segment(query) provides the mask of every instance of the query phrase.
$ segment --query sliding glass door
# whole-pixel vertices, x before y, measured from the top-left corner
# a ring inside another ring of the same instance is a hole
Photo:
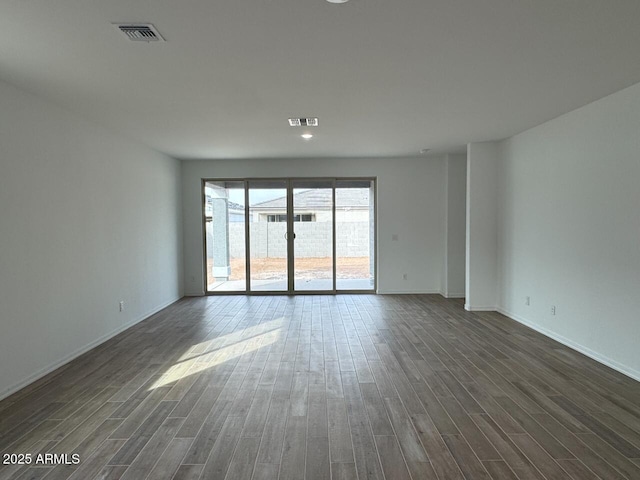
[[[205,279],[208,292],[227,292],[246,291],[247,287],[246,266],[246,252],[245,245],[247,220],[245,213],[245,181],[204,181],[203,186],[205,249]]]
[[[308,293],[375,292],[375,181],[371,179],[335,178],[301,178],[297,179],[261,179],[203,180],[206,286],[207,293]]]
[[[289,291],[288,277],[287,205],[287,196],[288,182],[284,180],[252,180],[248,182],[249,200],[249,243],[250,258],[249,264],[251,291],[260,292],[285,292]]]
[[[335,195],[336,247],[336,286],[338,290],[371,290],[375,288],[375,207],[374,203],[375,193],[375,185],[373,180],[355,180],[345,179],[336,181]]]
[[[293,262],[294,290],[299,291],[334,291],[333,217],[333,184],[334,180],[317,180],[305,179],[303,180],[292,180],[293,226]]]

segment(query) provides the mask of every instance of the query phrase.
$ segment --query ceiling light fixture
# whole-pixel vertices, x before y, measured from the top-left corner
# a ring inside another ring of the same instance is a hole
[[[327,2],[337,4],[345,3],[349,0],[327,0]]]
[[[312,139],[313,135],[309,133],[304,133],[306,134],[302,134],[301,137],[306,140]]]

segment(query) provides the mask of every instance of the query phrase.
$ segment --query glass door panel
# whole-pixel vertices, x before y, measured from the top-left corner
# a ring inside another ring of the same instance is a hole
[[[331,179],[280,179],[206,180],[203,183],[206,287],[207,293],[250,292],[277,292],[281,293],[310,292],[332,293],[338,291],[375,292],[375,181],[371,179]]]
[[[375,259],[374,255],[375,227],[374,182],[370,180],[346,180],[336,180],[335,198],[336,208],[336,290],[373,290],[375,286]]]
[[[240,292],[247,290],[245,259],[245,189],[244,182],[238,181],[227,182],[205,181],[204,187],[205,235],[206,267],[206,285],[207,291],[224,292]]]
[[[285,292],[289,290],[288,281],[287,200],[287,180],[251,180],[249,184],[249,209],[250,215],[249,222],[250,254],[250,288],[252,292],[267,291],[281,291]]]
[[[294,290],[299,291],[334,291],[333,275],[334,269],[333,240],[333,180],[292,180],[293,226],[293,256]]]

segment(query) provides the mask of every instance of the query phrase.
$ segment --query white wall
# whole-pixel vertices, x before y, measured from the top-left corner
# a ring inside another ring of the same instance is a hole
[[[498,230],[500,310],[507,314],[640,380],[640,83],[509,139],[502,146],[500,209]],[[551,305],[557,305],[557,315],[551,316]],[[525,296],[531,296],[531,306],[525,306]]]
[[[118,331],[181,297],[182,260],[179,162],[88,123],[76,116],[7,84],[0,83],[0,396],[1,398]],[[125,300],[125,312],[119,313],[119,300]]]
[[[467,154],[466,241],[466,269],[465,308],[470,311],[495,310],[497,305],[497,243],[498,175],[499,151],[497,142],[482,142],[469,144]]]
[[[185,161],[182,165],[183,190],[185,293],[191,295],[202,295],[203,289],[201,178],[352,176],[377,177],[378,255],[378,292],[383,293],[435,293],[441,290],[441,269],[443,255],[444,221],[444,160],[439,158],[390,159],[277,159],[210,161]],[[392,234],[398,234],[398,241],[392,241]],[[403,273],[407,273],[408,279],[403,281]]]
[[[466,175],[467,163],[466,155],[449,155],[445,157],[446,167],[446,207],[445,250],[442,294],[448,298],[461,298],[465,296],[465,292],[466,208],[466,185],[467,179]]]

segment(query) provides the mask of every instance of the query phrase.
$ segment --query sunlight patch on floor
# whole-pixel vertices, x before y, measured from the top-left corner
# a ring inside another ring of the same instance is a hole
[[[285,324],[285,317],[280,318],[264,322],[254,326],[245,328],[237,331],[195,344],[184,353],[178,360],[178,362],[183,362],[187,360],[205,355],[220,348],[240,341],[249,337],[253,337],[268,332],[281,329]]]
[[[185,359],[181,359],[172,366],[151,386],[150,390],[171,384],[185,378],[215,367],[240,356],[246,355],[273,344],[281,338],[283,328],[276,328],[263,333],[258,333],[260,325],[219,337],[225,340],[223,345],[217,348],[208,347],[202,354],[188,354]],[[269,328],[273,328],[273,322],[270,322]]]

